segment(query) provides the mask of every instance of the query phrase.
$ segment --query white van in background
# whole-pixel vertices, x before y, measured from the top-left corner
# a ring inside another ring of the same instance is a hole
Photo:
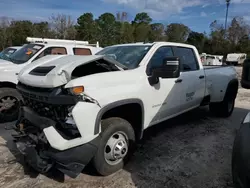
[[[63,40],[55,39],[39,38],[35,38],[27,37],[28,44],[26,44],[21,48],[13,54],[4,60],[0,58],[0,121],[11,121],[16,119],[18,111],[19,100],[21,100],[21,96],[16,90],[16,85],[18,81],[18,75],[21,69],[27,65],[38,59],[47,55],[92,55],[98,52],[104,48],[99,47],[99,43],[91,44],[87,41]]]
[[[200,55],[201,61],[204,67],[205,66],[214,65],[218,65],[218,66],[223,64],[222,60],[223,58],[223,56],[219,55],[212,55],[204,53],[203,53],[201,54]]]
[[[247,54],[243,53],[230,53],[232,54],[228,54],[226,59],[226,63],[229,65],[242,65],[247,56]]]

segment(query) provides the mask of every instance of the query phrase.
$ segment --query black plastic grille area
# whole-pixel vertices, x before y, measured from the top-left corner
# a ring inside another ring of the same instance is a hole
[[[28,106],[30,108],[35,111],[35,112],[41,116],[49,118],[56,121],[65,121],[66,118],[68,114],[68,109],[72,106],[70,105],[53,105],[38,101],[37,101],[33,99],[29,99],[25,97],[24,98],[24,105]]]

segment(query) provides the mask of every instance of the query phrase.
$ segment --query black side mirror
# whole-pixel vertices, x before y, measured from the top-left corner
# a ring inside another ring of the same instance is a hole
[[[180,75],[180,67],[179,58],[177,57],[167,57],[163,59],[162,66],[155,68],[152,69],[152,76],[148,77],[148,82],[149,80],[150,85],[154,85],[158,83],[159,82],[159,78],[178,78]]]

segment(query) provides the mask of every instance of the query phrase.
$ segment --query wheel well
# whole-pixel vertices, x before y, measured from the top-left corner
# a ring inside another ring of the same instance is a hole
[[[143,131],[143,110],[141,105],[137,103],[129,103],[131,104],[126,104],[119,106],[113,108],[104,113],[101,119],[106,119],[112,117],[119,117],[124,119],[128,121],[132,126],[135,132],[136,139],[140,139],[142,137]]]
[[[15,84],[11,82],[0,82],[0,88],[6,87],[11,88],[16,88],[16,84]]]
[[[230,81],[227,88],[226,92],[225,97],[229,97],[229,98],[231,97],[235,99],[237,96],[238,89],[239,83],[237,79],[234,79]]]

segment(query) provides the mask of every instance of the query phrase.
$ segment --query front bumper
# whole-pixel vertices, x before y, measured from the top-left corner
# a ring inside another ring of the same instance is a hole
[[[76,178],[80,174],[84,168],[90,161],[93,157],[95,153],[97,148],[91,143],[86,144],[64,151],[60,151],[50,148],[44,151],[40,151],[36,146],[31,144],[27,138],[27,140],[23,139],[23,141],[16,141],[16,145],[19,150],[25,157],[25,161],[37,171],[41,173],[46,173],[52,168],[56,168],[65,174],[72,178]]]
[[[52,148],[46,138],[44,132],[43,134],[43,129],[50,126],[54,126],[56,122],[50,119],[40,116],[27,107],[22,107],[21,110],[20,116],[15,129],[18,134],[12,135],[15,139],[16,145],[18,149],[25,157],[25,159],[29,165],[39,172],[44,173],[48,172],[51,168],[55,167],[56,168],[65,174],[73,178],[77,177],[93,157],[97,149],[99,141],[99,137],[85,144],[62,151]],[[20,125],[22,125],[22,130],[20,130]],[[29,126],[26,127],[27,123]]]

